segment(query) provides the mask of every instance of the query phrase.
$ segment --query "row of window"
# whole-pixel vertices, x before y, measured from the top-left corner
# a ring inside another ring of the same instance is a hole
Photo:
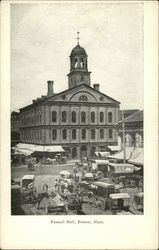
[[[72,129],[71,133],[71,137],[74,141],[77,137],[77,131],[76,129]],[[52,132],[52,140],[57,140],[57,129],[53,129]],[[95,129],[91,129],[91,139],[94,140],[96,139],[96,131]],[[67,139],[67,129],[63,129],[62,132],[62,139],[65,140]],[[82,141],[83,140],[87,139],[86,138],[86,129],[82,129],[81,134]],[[100,129],[99,132],[100,139],[104,139],[105,138],[104,129]],[[111,139],[113,138],[113,129],[109,129],[108,132],[109,130],[108,134],[110,140]]]
[[[32,130],[34,131],[23,131],[21,135],[22,136],[22,140],[41,140],[42,138],[42,131],[38,130],[40,131],[36,131]]]
[[[72,123],[76,123],[77,119],[77,113],[74,111],[72,111],[71,116]],[[81,113],[81,122],[84,123],[86,122],[86,113],[87,112],[83,111]],[[56,111],[52,111],[52,122],[56,122],[57,120],[57,113]],[[94,111],[92,111],[91,114],[91,123],[95,123],[96,121],[96,116]],[[67,118],[67,114],[66,111],[62,111],[62,122],[66,122]],[[99,112],[99,120],[102,124],[104,121],[104,112]],[[111,123],[112,123],[113,117],[112,112],[108,112],[108,122]]]
[[[37,113],[37,115],[33,115],[26,117],[25,116],[22,120],[22,124],[25,125],[32,124],[41,123],[42,121],[42,117],[41,113]]]
[[[22,132],[22,140],[41,140],[42,138],[42,131],[26,131]],[[76,129],[72,129],[71,133],[71,137],[74,141],[77,137],[77,131]],[[68,129],[63,129],[62,132],[62,138],[63,140],[67,140],[67,135],[68,137],[67,130]],[[87,135],[87,133],[86,129],[82,129],[81,132],[81,136],[82,140],[85,140]],[[52,140],[57,140],[57,129],[53,129],[52,132]],[[97,134],[95,129],[91,129],[91,139],[94,140],[96,139],[96,134]],[[100,139],[104,139],[105,137],[104,129],[100,129],[99,131],[99,135]],[[112,139],[113,137],[113,129],[109,129],[108,131],[108,135],[109,139]]]

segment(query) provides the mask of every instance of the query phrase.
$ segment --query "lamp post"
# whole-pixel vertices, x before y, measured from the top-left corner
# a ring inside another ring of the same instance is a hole
[[[126,161],[126,153],[125,140],[125,126],[124,117],[124,113],[122,110],[122,128],[123,142],[123,162],[125,165]]]

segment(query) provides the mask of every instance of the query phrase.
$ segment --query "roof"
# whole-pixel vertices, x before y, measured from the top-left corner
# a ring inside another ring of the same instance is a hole
[[[128,109],[130,110],[126,109],[128,110],[120,110],[119,115],[119,119],[123,118],[122,117],[122,113],[123,111],[124,118],[125,118],[131,115],[139,110],[140,109]]]
[[[20,154],[28,156],[32,154],[34,151],[32,151],[28,149],[16,148],[15,146],[15,154],[19,154],[20,156]]]
[[[99,91],[98,91],[90,86],[86,85],[88,84],[83,83],[83,84],[78,85],[60,92],[55,94],[51,96],[46,96],[42,98],[37,98],[35,101],[36,103],[41,102],[49,101],[51,98],[56,97],[62,94],[66,94],[70,91],[83,87],[85,87],[92,90],[97,93],[104,96],[104,97],[109,98],[112,102],[113,104],[114,102],[120,104],[120,102],[114,99]],[[21,110],[25,109],[23,108],[31,107],[34,103],[31,104],[26,106],[22,108],[19,109]],[[67,102],[71,103],[70,102],[70,101],[65,101]],[[63,101],[64,103],[64,100],[62,100]]]
[[[82,54],[87,55],[85,49],[78,44],[79,45],[77,45],[73,48],[71,52],[71,56],[77,54]]]
[[[116,145],[118,146],[106,146],[112,151],[119,151],[120,150],[120,146]]]
[[[134,165],[130,164],[123,164],[113,163],[109,163],[109,166],[114,168],[115,173],[133,173],[134,171]]]
[[[107,187],[114,186],[114,184],[111,184],[103,182],[97,181],[98,182],[94,182],[91,184],[101,187],[105,187],[106,188]]]
[[[126,117],[123,121],[126,123],[143,122],[143,110],[138,110],[138,111],[129,116]],[[122,122],[122,120],[121,120],[116,124],[121,124]]]
[[[92,163],[101,164],[108,164],[110,162],[108,160],[100,159],[92,159],[91,161]]]
[[[98,152],[99,156],[104,157],[108,157],[106,156],[110,155],[110,152]]]
[[[29,179],[34,179],[35,177],[35,175],[24,175],[22,178],[22,180],[26,179],[31,180]]]
[[[115,102],[120,104],[120,102],[114,99],[99,91],[95,89],[90,86],[88,86],[88,85],[84,83],[73,87],[70,89],[68,89],[53,95],[53,96],[48,97],[43,100],[48,100],[52,98],[53,97],[63,94],[65,94],[70,91],[74,90],[74,89],[82,87],[82,86],[90,89],[99,94],[103,95],[105,97],[110,98],[108,99],[112,100],[112,102]]]
[[[134,164],[139,165],[143,165],[144,161],[144,152],[143,148],[137,147],[133,148],[135,147],[126,147],[126,160],[128,160],[128,162]],[[112,155],[111,155],[107,157],[111,159],[122,160],[123,158],[123,150],[121,151],[116,153]]]
[[[142,197],[140,198],[144,197],[144,193],[142,192],[135,195],[138,197]]]
[[[127,193],[114,193],[116,194],[111,194],[108,196],[112,199],[121,199],[130,198],[129,194]]]
[[[118,160],[122,160],[123,158],[123,151],[124,150],[120,151],[112,155],[108,156],[108,158],[117,159]],[[130,158],[132,151],[133,153],[134,147],[126,147],[126,160],[127,160]]]
[[[143,165],[144,161],[144,153],[143,148],[137,148],[134,152],[131,157],[128,161],[130,163],[136,164],[139,165]]]

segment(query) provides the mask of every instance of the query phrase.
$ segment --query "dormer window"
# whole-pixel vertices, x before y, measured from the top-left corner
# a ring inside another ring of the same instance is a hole
[[[66,96],[64,95],[62,95],[62,99],[65,100],[66,98]]]
[[[105,100],[104,99],[101,95],[100,100],[101,101]]]
[[[88,101],[88,98],[84,95],[83,95],[79,97],[79,101]]]

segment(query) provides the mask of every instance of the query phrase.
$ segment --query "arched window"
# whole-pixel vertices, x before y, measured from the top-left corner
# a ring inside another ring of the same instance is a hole
[[[104,113],[102,112],[100,112],[100,122],[103,122],[104,120]]]
[[[75,59],[75,68],[77,68],[78,63],[78,59],[76,57]]]
[[[112,123],[112,112],[109,112],[108,115],[108,122],[111,123]]]
[[[56,111],[53,111],[52,114],[52,122],[56,122],[57,116],[57,115]]]
[[[91,129],[91,139],[95,139],[95,129]]]
[[[66,111],[62,111],[62,122],[66,122]]]
[[[79,101],[88,101],[88,100],[87,96],[83,95],[79,97]]]
[[[113,137],[113,129],[109,129],[109,139],[112,139]]]
[[[104,137],[104,129],[100,129],[100,139],[103,139]]]
[[[67,138],[67,131],[68,130],[64,129],[62,131],[62,136],[63,140],[66,140]]]
[[[82,138],[83,140],[86,139],[86,129],[82,129]]]
[[[80,67],[83,68],[84,66],[84,62],[83,58],[80,58]]]
[[[76,139],[76,129],[73,129],[72,132],[72,139]]]
[[[81,122],[83,122],[83,124],[86,120],[86,113],[87,112],[83,111],[81,113]]]
[[[52,140],[56,140],[57,138],[57,131],[58,130],[54,129],[52,131]]]
[[[74,110],[72,113],[72,122],[75,123],[76,121],[76,112]]]
[[[94,123],[95,121],[95,112],[93,110],[91,113],[91,122]]]

